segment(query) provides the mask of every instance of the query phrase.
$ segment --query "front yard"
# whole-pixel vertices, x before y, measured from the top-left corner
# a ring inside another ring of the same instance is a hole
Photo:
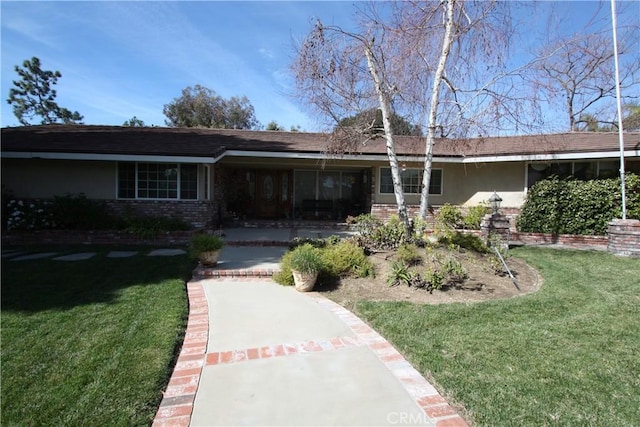
[[[538,269],[544,279],[541,290],[523,297],[469,304],[461,303],[435,305],[404,302],[382,302],[360,301],[355,304],[357,314],[395,345],[402,354],[453,403],[459,405],[462,414],[474,425],[491,426],[594,425],[638,426],[640,418],[640,260],[620,258],[606,253],[532,248],[520,248],[511,252]]]
[[[149,425],[162,397],[160,392],[168,380],[176,346],[181,343],[186,321],[187,305],[184,282],[194,264],[185,255],[173,257],[146,257],[149,248],[137,248],[139,255],[129,258],[106,258],[108,247],[74,248],[48,248],[59,253],[97,251],[98,255],[89,260],[74,262],[55,261],[51,259],[20,261],[2,260],[2,387],[2,425]]]
[[[485,426],[596,425],[634,426],[640,424],[640,260],[621,258],[601,252],[521,248],[510,253],[536,267],[544,282],[521,297],[473,302],[436,304],[401,301],[372,301],[362,286],[361,298],[342,301],[385,337],[473,424]],[[65,262],[46,259],[27,261],[2,260],[2,386],[2,425],[148,425],[153,417],[170,373],[172,360],[185,328],[187,305],[184,283],[194,263],[185,256],[167,257],[144,257],[149,248],[135,248],[141,252],[132,258],[106,258],[109,248],[91,247],[99,255],[83,262]],[[68,248],[68,252],[86,252],[88,247]]]

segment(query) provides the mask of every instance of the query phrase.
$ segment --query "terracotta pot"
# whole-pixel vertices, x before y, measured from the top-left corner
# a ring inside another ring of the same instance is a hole
[[[300,272],[292,270],[293,277],[296,290],[303,292],[307,292],[311,291],[314,287],[318,276],[318,272],[314,272],[310,273]]]
[[[206,267],[212,267],[217,265],[217,263],[220,251],[218,249],[217,251],[213,251],[201,252],[198,257],[200,261],[201,264]]]

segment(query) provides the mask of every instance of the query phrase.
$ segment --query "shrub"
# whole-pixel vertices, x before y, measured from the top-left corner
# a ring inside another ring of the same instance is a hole
[[[463,266],[460,261],[450,257],[446,261],[443,267],[446,273],[453,281],[458,282],[462,282],[468,278],[468,274],[466,270]]]
[[[457,247],[480,253],[485,253],[489,252],[489,249],[482,239],[477,235],[458,232],[452,232],[447,235],[440,237],[438,241],[443,244],[447,244],[453,248]]]
[[[398,247],[406,238],[405,228],[403,224],[396,215],[392,216],[387,223],[383,223],[378,219],[369,214],[364,214],[357,217],[356,229],[359,233],[360,237],[359,241],[361,245],[367,248],[384,249],[393,249]]]
[[[56,196],[50,201],[33,200],[29,201],[10,199],[4,207],[6,211],[6,225],[8,230],[36,230],[49,229],[82,230],[122,229],[135,234],[141,239],[152,239],[160,232],[181,230],[190,230],[190,225],[178,218],[170,218],[158,216],[145,217],[137,215],[131,208],[120,218],[110,213],[104,202],[87,198],[84,194],[68,194],[63,196]]]
[[[409,269],[407,265],[399,261],[393,261],[391,265],[391,269],[387,278],[387,282],[389,286],[396,286],[402,284],[409,286],[411,285],[411,282],[414,276],[412,272]]]
[[[620,179],[607,179],[584,181],[569,179],[562,180],[557,177],[553,177],[538,182],[530,189],[517,222],[518,230],[526,232],[535,232],[557,234],[570,234],[605,235],[610,220],[621,216],[621,202]],[[625,192],[627,196],[628,217],[640,219],[640,177],[630,173],[626,178]]]
[[[291,268],[291,263],[292,251],[287,251],[283,256],[280,261],[280,271],[275,273],[272,278],[275,282],[285,286],[293,286],[294,282],[292,273]]]
[[[400,262],[410,266],[418,264],[422,259],[418,251],[418,247],[414,244],[406,243],[402,243],[398,248],[396,252],[396,256]]]
[[[374,275],[374,268],[372,264],[366,256],[362,248],[351,242],[347,241],[341,241],[337,243],[327,245],[321,252],[321,254],[326,271],[330,276],[339,276],[347,274],[353,274],[359,277],[366,277]]]
[[[289,264],[290,262],[291,269],[305,273],[311,273],[320,272],[323,268],[324,265],[320,249],[317,248],[309,244],[304,244],[293,249],[290,253]]]
[[[436,229],[437,231],[444,230],[448,230],[460,228],[464,225],[463,216],[461,210],[457,207],[446,203],[436,212],[435,217]]]
[[[128,218],[125,222],[125,231],[135,234],[139,239],[152,239],[162,232],[184,230],[190,229],[190,226],[183,221],[177,218],[154,217],[148,217]]]
[[[309,244],[317,248],[322,248],[326,246],[327,242],[326,240],[321,238],[303,237],[294,237],[289,246],[289,249],[293,249],[297,247],[305,244]]]
[[[6,226],[8,230],[35,230],[55,228],[55,225],[49,203],[42,201],[35,200],[28,202],[12,199],[6,204]]]
[[[71,230],[88,230],[107,229],[112,228],[115,221],[114,216],[108,212],[106,202],[87,198],[85,194],[81,193],[76,195],[72,194],[67,194],[63,196],[55,196],[50,206],[53,221],[56,228]]]
[[[468,229],[479,230],[483,218],[486,214],[491,213],[491,208],[484,203],[479,205],[473,206],[468,208],[468,213],[463,217],[464,228]]]
[[[321,247],[317,247],[309,243],[302,244],[290,250],[284,254],[280,261],[280,271],[273,276],[273,280],[280,284],[289,286],[294,284],[291,269],[295,267],[300,259],[296,252],[301,251],[308,251],[311,247],[317,253],[320,259],[320,275],[325,279],[332,279],[346,275],[353,274],[359,277],[375,276],[375,271],[373,265],[366,256],[363,249],[352,242],[348,241],[340,241],[336,243],[329,243],[325,242]],[[329,238],[329,242],[335,242],[335,238]]]
[[[444,275],[439,269],[429,268],[425,273],[423,277],[424,281],[428,283],[429,287],[429,290],[435,289],[436,290],[441,290],[444,284]]]

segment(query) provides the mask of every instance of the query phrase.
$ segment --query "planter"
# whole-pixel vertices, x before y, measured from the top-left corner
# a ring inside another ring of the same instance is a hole
[[[318,276],[318,272],[301,272],[293,270],[292,269],[292,273],[296,290],[303,292],[307,292],[311,291],[314,287]]]
[[[217,265],[218,258],[219,256],[220,250],[215,250],[217,251],[209,251],[201,252],[198,256],[198,258],[201,264],[206,267],[212,267]]]

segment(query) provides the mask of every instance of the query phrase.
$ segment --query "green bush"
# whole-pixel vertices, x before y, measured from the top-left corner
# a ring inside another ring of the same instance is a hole
[[[411,286],[411,283],[415,276],[409,269],[407,265],[399,261],[393,261],[390,267],[390,271],[387,277],[387,283],[390,287],[399,285],[403,284],[404,285]]]
[[[182,220],[178,218],[170,218],[155,216],[151,216],[149,217],[127,217],[124,221],[124,230],[134,234],[141,239],[152,239],[162,232],[186,230],[190,230],[190,226]]]
[[[429,290],[441,290],[444,285],[444,279],[445,279],[444,275],[439,269],[430,268],[424,273],[423,279],[429,286]]]
[[[63,196],[55,196],[50,207],[53,221],[56,228],[71,230],[88,230],[107,229],[112,228],[116,221],[114,216],[109,212],[104,201],[89,199],[83,193],[75,195],[73,194],[67,194]]]
[[[456,231],[440,237],[438,242],[452,247],[453,248],[462,248],[480,253],[486,253],[490,250],[480,236],[472,234],[463,233]]]
[[[294,286],[294,281],[291,266],[291,262],[292,252],[288,250],[283,256],[280,261],[280,271],[275,273],[272,277],[275,282],[285,286]]]
[[[418,264],[422,259],[418,251],[418,247],[414,244],[406,243],[402,243],[398,248],[396,252],[396,256],[400,262],[410,266]]]
[[[442,206],[438,210],[435,215],[435,222],[437,231],[445,230],[449,230],[453,229],[462,228],[464,222],[464,218],[462,213],[460,209],[456,206],[451,205],[447,203]]]
[[[443,267],[448,276],[455,282],[462,282],[468,278],[468,274],[461,262],[453,258],[449,257],[446,261]]]
[[[340,241],[336,243],[326,243],[318,247],[314,246],[309,243],[304,244],[286,252],[280,260],[280,271],[273,276],[273,280],[282,285],[291,286],[294,284],[291,270],[295,251],[302,247],[309,247],[318,251],[321,262],[320,277],[327,279],[334,279],[341,276],[353,274],[359,277],[373,277],[375,274],[374,266],[366,256],[362,248],[349,241]],[[330,239],[330,241],[335,241],[335,239]]]
[[[364,214],[356,217],[356,229],[360,236],[359,242],[364,247],[384,250],[397,248],[400,244],[406,240],[406,234],[404,225],[395,214],[387,223],[383,223],[378,219],[369,214]]]
[[[535,232],[557,234],[605,235],[610,220],[621,217],[621,202],[620,179],[607,179],[584,181],[552,177],[538,182],[530,189],[517,222],[518,230],[525,232]],[[627,214],[628,218],[640,219],[640,177],[630,173],[626,178],[625,192],[627,197]]]
[[[326,246],[321,253],[326,272],[332,276],[341,276],[347,274],[353,274],[359,277],[366,277],[374,275],[374,269],[372,264],[366,256],[362,248],[351,242],[347,241],[341,241],[336,244],[331,244]]]
[[[468,229],[479,230],[483,218],[486,214],[491,213],[491,208],[485,204],[482,204],[470,207],[469,207],[467,213],[463,219],[464,228]]]
[[[161,232],[183,230],[190,230],[190,225],[178,218],[170,218],[158,216],[140,216],[132,209],[128,209],[122,217],[113,215],[109,210],[104,201],[89,199],[83,194],[68,194],[63,196],[56,196],[51,200],[32,200],[28,201],[12,199],[2,206],[6,211],[5,218],[7,229],[12,230],[36,230],[51,229],[74,230],[95,230],[116,229],[128,231],[144,239],[151,239]],[[9,196],[7,191],[7,200]]]

